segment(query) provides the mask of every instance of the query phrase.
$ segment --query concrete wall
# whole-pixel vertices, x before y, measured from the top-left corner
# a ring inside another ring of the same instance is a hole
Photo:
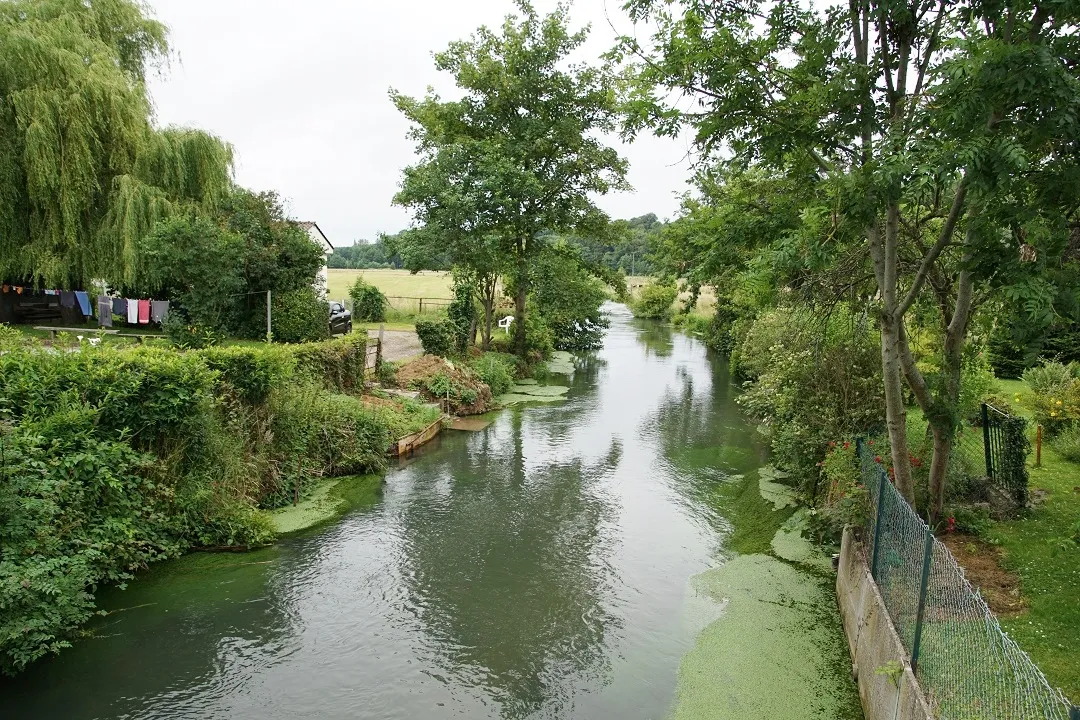
[[[866,720],[932,720],[933,716],[922,691],[910,667],[910,658],[898,637],[883,600],[864,559],[865,554],[855,539],[852,529],[848,528],[844,533],[837,579],[837,596],[861,700]],[[888,665],[891,661],[899,662],[904,669],[897,682],[890,676],[877,673],[878,669]]]

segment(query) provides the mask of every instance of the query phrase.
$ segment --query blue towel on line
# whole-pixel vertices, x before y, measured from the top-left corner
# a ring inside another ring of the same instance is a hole
[[[75,291],[75,297],[83,315],[87,317],[92,315],[87,291]]]

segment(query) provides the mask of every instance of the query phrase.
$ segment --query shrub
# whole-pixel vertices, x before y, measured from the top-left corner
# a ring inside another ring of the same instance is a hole
[[[1033,393],[1032,408],[1035,421],[1043,425],[1048,437],[1054,437],[1080,424],[1080,378],[1074,377],[1078,367],[1074,364],[1068,366],[1057,363],[1048,363],[1038,368],[1032,368],[1024,373],[1024,379]]]
[[[272,294],[272,306],[271,323],[274,340],[278,342],[293,343],[309,342],[323,340],[329,336],[329,310],[327,302],[319,297],[313,287],[290,292]]]
[[[585,270],[580,260],[557,249],[549,249],[537,259],[532,270],[532,282],[530,302],[532,312],[539,315],[551,330],[553,347],[561,350],[578,351],[594,350],[601,346],[604,334],[610,323],[600,309],[607,296],[604,285]]]
[[[449,321],[444,318],[428,319],[418,318],[416,322],[416,331],[425,353],[442,357],[447,357],[453,352],[454,344],[454,338],[453,329]]]
[[[283,348],[275,347],[256,348],[244,347],[224,347],[204,350],[201,354],[208,367],[219,373],[220,380],[234,390],[241,400],[249,404],[260,404],[265,402],[274,388],[286,384],[295,371],[296,356]]]
[[[469,362],[469,366],[479,375],[480,379],[490,387],[493,395],[500,395],[506,393],[514,384],[517,367],[517,359],[511,355],[490,352],[479,358]]]
[[[828,443],[835,438],[870,434],[880,429],[884,422],[884,403],[880,365],[880,347],[873,331],[860,325],[848,312],[836,312],[824,323],[808,311],[783,308],[760,316],[740,349],[740,356],[757,377],[737,400],[757,419],[773,450],[774,463],[799,479],[805,495],[817,499],[819,474],[817,463],[822,460]],[[775,337],[784,339],[765,349],[764,344]]]
[[[643,287],[637,299],[631,302],[630,307],[635,317],[647,319],[665,319],[671,316],[673,305],[678,295],[678,290],[674,282],[657,280]]]
[[[1022,378],[1026,385],[1037,395],[1043,395],[1062,394],[1080,375],[1080,364],[1074,363],[1067,365],[1056,362],[1049,362],[1040,366],[1030,368],[1024,372]]]
[[[448,320],[453,337],[453,343],[455,351],[460,354],[464,354],[472,342],[478,316],[472,283],[462,278],[455,278],[453,289],[453,299],[447,309]]]
[[[349,295],[352,302],[352,314],[354,319],[364,322],[382,322],[386,320],[386,311],[389,305],[387,298],[378,288],[364,281],[363,277],[358,277],[349,290]]]
[[[72,631],[94,613],[92,586],[100,582],[124,580],[147,562],[179,553],[184,544],[170,529],[166,515],[170,498],[166,486],[155,483],[149,470],[155,459],[132,449],[126,442],[97,438],[97,413],[92,408],[74,405],[40,421],[28,423],[0,439],[5,453],[0,495],[0,601],[0,669],[11,673],[44,655],[68,646]]]
[[[189,318],[186,312],[181,307],[169,312],[162,324],[162,328],[166,336],[172,344],[182,349],[199,349],[213,346],[218,344],[225,338],[220,329],[210,326],[201,325]]]
[[[1065,459],[1076,463],[1080,463],[1080,423],[1063,431],[1051,440],[1049,445]]]
[[[367,356],[368,339],[365,334],[355,333],[343,337],[317,343],[305,343],[289,348],[296,362],[296,371],[299,376],[314,380],[325,388],[337,392],[349,392],[363,387]]]

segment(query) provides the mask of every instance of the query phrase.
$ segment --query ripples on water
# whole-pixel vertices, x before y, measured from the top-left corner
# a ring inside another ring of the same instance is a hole
[[[663,326],[635,323],[620,306],[611,306],[612,327],[602,352],[579,360],[566,403],[503,411],[489,428],[477,433],[445,432],[436,447],[387,477],[383,501],[314,534],[245,556],[195,556],[152,570],[125,591],[109,591],[102,599],[106,608],[134,608],[110,615],[96,626],[97,635],[3,686],[5,718],[359,718],[482,717],[523,718],[662,718],[670,704],[679,660],[703,621],[686,581],[715,561],[726,526],[707,500],[717,484],[758,464],[752,433],[735,411],[725,365],[696,342]]]

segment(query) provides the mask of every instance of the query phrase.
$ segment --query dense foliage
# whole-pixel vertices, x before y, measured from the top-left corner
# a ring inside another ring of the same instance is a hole
[[[636,317],[647,319],[668,319],[672,314],[674,304],[679,292],[674,281],[660,279],[652,281],[644,286],[637,297],[632,301],[630,307]]]
[[[11,673],[42,655],[65,646],[74,629],[92,614],[94,587],[122,579],[148,562],[177,554],[193,546],[257,545],[270,537],[266,521],[256,508],[278,506],[304,495],[314,477],[381,469],[390,440],[432,422],[432,410],[420,406],[400,412],[372,406],[354,394],[363,386],[366,337],[292,346],[227,347],[187,353],[163,348],[116,349],[105,346],[52,354],[0,336],[0,444],[5,459],[0,473],[0,601],[0,668]]]
[[[433,319],[418,318],[416,322],[416,333],[420,340],[422,348],[425,353],[442,357],[447,357],[454,353],[455,341],[454,327],[446,318],[438,317]]]
[[[401,189],[394,202],[411,209],[417,224],[413,232],[425,247],[461,248],[476,243],[482,263],[472,265],[472,252],[453,250],[454,262],[475,268],[478,279],[489,272],[489,260],[502,261],[513,278],[516,321],[513,325],[517,355],[524,357],[527,351],[526,303],[531,288],[529,268],[547,244],[546,233],[587,235],[607,226],[607,217],[593,204],[594,197],[625,186],[626,161],[598,138],[602,132],[614,130],[617,113],[613,71],[607,66],[592,67],[567,60],[586,41],[587,31],[570,32],[565,6],[544,17],[522,0],[519,16],[508,16],[499,31],[481,27],[470,40],[455,42],[435,56],[436,68],[451,73],[463,98],[446,102],[432,92],[421,100],[392,91],[393,102],[412,124],[420,162],[405,169]]]
[[[531,266],[531,306],[552,332],[554,349],[573,351],[595,350],[601,346],[603,335],[610,323],[601,311],[601,305],[607,298],[603,284],[586,271],[577,253],[564,246],[555,246],[543,252]]]
[[[385,295],[376,287],[366,282],[362,277],[358,277],[349,290],[349,294],[352,305],[352,318],[361,322],[383,322],[386,318],[386,311],[389,304]]]
[[[136,278],[139,242],[158,220],[194,208],[210,211],[231,187],[232,149],[218,138],[199,131],[180,128],[157,129],[151,122],[152,109],[146,88],[146,72],[169,52],[165,26],[147,17],[142,5],[132,0],[95,0],[91,3],[62,0],[11,0],[0,3],[0,278],[83,289],[96,279],[124,285]]]
[[[359,269],[402,268],[403,264],[401,258],[381,237],[374,242],[358,241],[352,245],[336,247],[334,253],[328,257],[327,262],[329,268]],[[449,263],[444,263],[442,267],[434,268],[442,270],[449,269]]]

